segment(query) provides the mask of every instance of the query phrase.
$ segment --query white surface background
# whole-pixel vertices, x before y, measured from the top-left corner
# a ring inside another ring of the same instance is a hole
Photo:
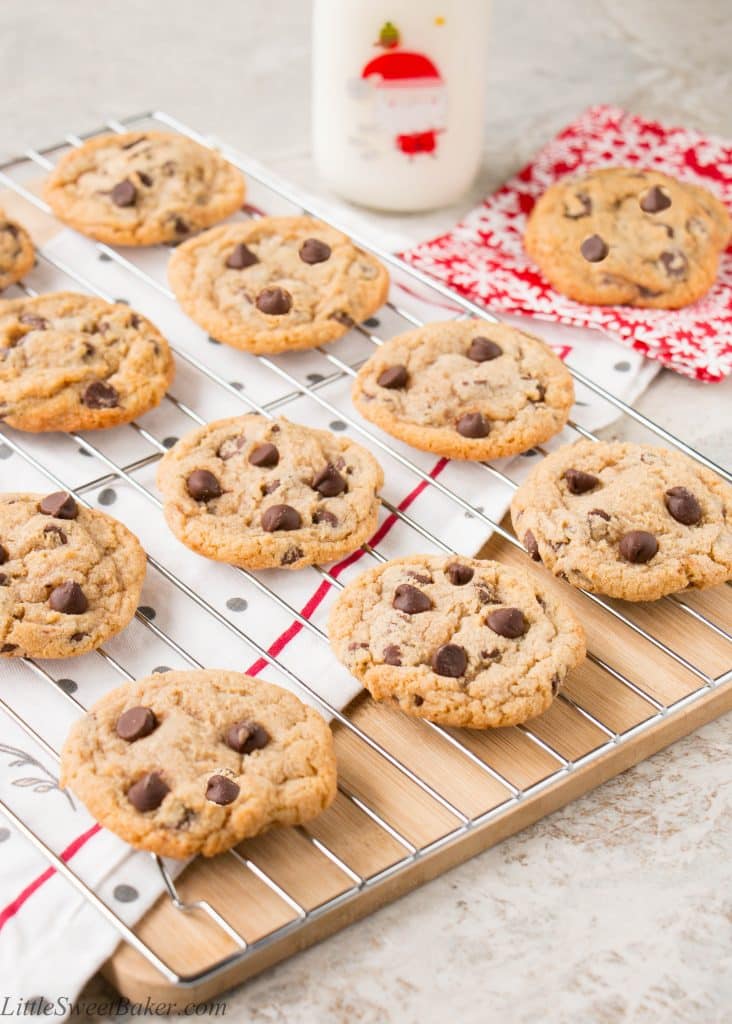
[[[229,997],[228,1019],[268,1022],[356,1021],[362,1024],[429,1022],[613,1022],[712,1024],[729,1020],[732,992],[728,957],[732,837],[728,770],[732,717],[727,716],[565,809],[346,931],[259,977]],[[120,4],[85,0],[4,0],[0,5],[0,157],[94,126],[103,119],[157,106],[249,152],[286,177],[317,191],[317,178],[309,158],[308,71],[310,4],[305,0],[129,0]],[[534,0],[530,3],[494,0],[493,33],[488,43],[489,99],[484,166],[472,195],[452,209],[397,220],[373,216],[374,229],[399,230],[418,240],[450,225],[474,200],[520,166],[545,139],[590,103],[613,102],[643,114],[732,136],[731,14],[727,0]],[[701,385],[663,372],[638,407],[721,463],[732,464],[732,383]],[[90,999],[105,991],[97,980],[88,989]]]

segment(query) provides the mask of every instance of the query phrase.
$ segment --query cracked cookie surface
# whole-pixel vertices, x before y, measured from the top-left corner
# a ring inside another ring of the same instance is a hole
[[[549,188],[538,201],[529,216],[524,239],[526,249],[553,287],[576,301],[591,304],[665,308],[678,308],[693,302],[706,293],[716,278],[720,255],[729,243],[732,227],[729,214],[723,203],[702,187],[686,184],[655,170],[615,167],[596,170],[581,177],[564,178]]]
[[[362,415],[392,435],[417,448],[451,458],[468,459],[489,459],[521,452],[555,435],[566,423],[574,398],[571,376],[560,360],[540,339],[510,326],[479,320],[432,323],[388,340],[360,369],[353,387],[353,400]]]
[[[329,623],[330,643],[337,657],[377,700],[393,702],[408,714],[452,726],[484,728],[517,724],[545,712],[569,671],[583,660],[586,650],[583,630],[573,615],[525,574],[489,560],[425,555],[396,559],[366,572],[347,585],[332,608]]]
[[[173,360],[166,340],[149,320],[122,304],[111,304],[91,296],[62,291],[34,297],[0,301],[0,418],[17,429],[32,432],[99,429],[126,423],[160,403],[174,373]]]
[[[0,207],[0,291],[20,280],[33,267],[35,258],[34,246],[28,233],[21,225],[5,216]]]
[[[732,578],[732,488],[713,473],[680,453],[631,443],[582,441],[562,448],[543,459],[515,494],[510,511],[515,532],[536,560],[542,561],[548,570],[577,587],[629,601],[650,601],[688,587],[700,588],[719,584]]]
[[[336,793],[336,769],[332,735],[324,719],[285,689],[241,673],[215,669],[155,674],[108,692],[72,728],[62,751],[61,784],[72,788],[99,822],[137,848],[180,859],[200,852],[210,857],[274,825],[298,825],[315,816],[330,804]]]
[[[128,625],[136,610],[146,570],[145,554],[137,538],[120,522],[101,512],[82,507],[65,491],[46,495],[22,493],[0,494],[0,655],[11,657],[66,658],[93,650]]]
[[[387,271],[375,257],[357,248],[348,237],[330,226],[308,217],[264,217],[240,223],[223,225],[186,242],[174,251],[168,269],[170,283],[183,310],[213,337],[232,346],[256,353],[273,353],[294,349],[307,349],[336,340],[353,325],[369,317],[384,303],[390,282]]]
[[[297,568],[347,555],[371,536],[376,528],[383,472],[368,450],[346,438],[281,419],[270,420],[253,413],[209,423],[185,436],[162,458],[158,471],[158,485],[164,497],[164,511],[169,527],[184,544],[206,557],[249,568]]]
[[[58,218],[77,230],[98,240],[113,245],[145,245],[179,241],[192,232],[213,225],[238,209],[244,200],[244,182],[241,173],[216,152],[178,133],[148,131],[98,136],[65,153],[45,183],[44,197]]]

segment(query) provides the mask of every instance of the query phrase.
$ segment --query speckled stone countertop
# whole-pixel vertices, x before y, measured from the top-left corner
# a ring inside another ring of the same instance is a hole
[[[721,1024],[732,1016],[732,964],[729,957],[732,878],[732,821],[729,772],[732,716],[726,716],[509,840],[341,933],[257,978],[228,997],[227,1019],[281,1024],[442,1024],[446,1019],[461,1024],[575,1024]],[[251,153],[283,176],[317,192],[318,180],[309,158],[308,71],[310,5],[302,0],[221,0],[209,5],[164,0],[101,4],[94,0],[5,0],[0,6],[0,157],[95,125],[105,118],[158,107]],[[542,142],[589,104],[608,101],[647,115],[732,136],[729,0],[533,0],[495,0],[489,53],[489,100],[484,167],[471,195],[455,207],[425,216],[372,218],[374,230],[398,231],[418,240],[448,227],[477,199],[526,161]],[[732,464],[732,382],[703,386],[664,371],[637,405],[641,410],[722,464]],[[91,999],[106,990],[98,978],[86,990]]]

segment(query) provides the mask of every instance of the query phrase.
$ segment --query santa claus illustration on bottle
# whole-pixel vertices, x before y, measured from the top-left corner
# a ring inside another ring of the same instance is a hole
[[[447,99],[445,83],[434,61],[424,54],[401,48],[399,33],[393,23],[387,22],[382,28],[377,43],[384,51],[367,62],[361,73],[360,96],[371,101],[373,116],[381,131],[388,133],[397,150],[411,158],[424,154],[435,155],[439,134],[446,129]]]

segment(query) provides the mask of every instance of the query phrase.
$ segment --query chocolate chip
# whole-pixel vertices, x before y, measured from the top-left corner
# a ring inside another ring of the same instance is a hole
[[[84,639],[88,634],[85,632],[77,632],[71,635],[71,642],[77,643]]]
[[[676,486],[667,490],[665,494],[665,501],[666,507],[672,517],[681,524],[688,525],[695,525],[702,519],[702,510],[698,500],[689,490],[681,486]]]
[[[487,604],[496,603],[496,594],[493,589],[483,584],[479,584],[476,588],[478,598],[481,604]]]
[[[424,703],[424,698],[420,695],[415,695],[413,699],[415,707],[421,707]]]
[[[660,256],[660,260],[666,272],[670,277],[677,278],[681,278],[685,277],[688,265],[688,261],[684,253],[678,250],[663,252]]]
[[[493,360],[502,355],[502,348],[495,341],[483,336],[478,336],[473,338],[467,353],[468,358],[476,362],[480,363]]]
[[[292,306],[292,296],[285,289],[278,287],[270,287],[262,290],[256,297],[256,306],[259,311],[268,315],[284,315],[288,313]]]
[[[128,742],[133,742],[152,733],[158,725],[158,721],[153,711],[149,707],[137,706],[129,709],[122,713],[116,722],[116,732],[120,738]]]
[[[409,570],[407,574],[409,577],[419,583],[426,584],[431,584],[433,581],[433,577],[430,575],[411,570]]]
[[[586,493],[594,489],[599,483],[599,478],[596,476],[578,469],[570,468],[563,475],[568,487],[569,491],[573,494],[577,495]]]
[[[339,519],[330,511],[323,508],[319,508],[313,513],[312,520],[313,524],[318,525],[325,523],[333,527],[338,526]]]
[[[246,438],[243,434],[239,436],[228,438],[222,442],[217,451],[217,456],[225,461],[239,453],[246,443]]]
[[[113,202],[120,207],[128,207],[134,205],[137,197],[137,191],[133,183],[128,179],[124,179],[115,185],[111,191],[111,197]]]
[[[49,598],[49,605],[54,610],[66,614],[83,614],[88,609],[88,601],[82,589],[78,583],[72,581],[68,581],[55,587],[51,592]]]
[[[294,530],[300,528],[302,520],[300,514],[292,507],[286,504],[276,504],[266,509],[263,513],[261,519],[261,526],[266,532],[285,531]]]
[[[219,805],[227,805],[232,803],[236,799],[240,792],[240,787],[232,780],[225,775],[215,774],[209,778],[206,790],[206,799]]]
[[[153,184],[153,178],[148,174],[142,171],[138,171],[138,177],[142,183],[147,187],[151,187]]]
[[[583,257],[590,262],[599,262],[605,259],[609,252],[608,247],[602,238],[598,235],[594,234],[585,239],[580,246],[580,250]]]
[[[280,564],[284,566],[293,564],[305,556],[302,547],[292,546],[285,551],[280,560]]]
[[[382,372],[377,379],[377,384],[386,389],[400,389],[406,386],[408,378],[408,373],[406,367],[400,364],[389,367]]]
[[[527,530],[524,536],[523,542],[529,556],[536,562],[541,562],[541,557],[536,538],[532,531]]]
[[[270,443],[264,443],[254,448],[250,454],[248,460],[250,464],[259,467],[268,468],[275,467],[279,461],[279,452],[276,446]]]
[[[564,216],[569,219],[580,219],[590,214],[592,210],[592,202],[589,196],[585,193],[576,193],[573,198],[576,199],[578,206],[570,208],[565,204]]]
[[[219,482],[215,475],[209,471],[204,469],[196,469],[187,478],[186,485],[189,495],[197,501],[208,501],[221,496],[222,490]]]
[[[396,587],[392,603],[393,607],[410,615],[421,613],[431,609],[433,605],[432,601],[427,595],[417,588],[408,584],[402,584]]]
[[[658,543],[654,535],[645,531],[630,531],[621,538],[619,544],[619,552],[626,561],[637,564],[647,562],[658,552]]]
[[[471,567],[457,562],[453,562],[448,565],[445,571],[450,583],[456,586],[462,586],[467,584],[473,579],[474,571]]]
[[[537,396],[536,398],[529,396],[529,401],[533,404],[538,404],[544,402],[546,395],[546,387],[543,383],[539,382],[535,382],[535,385]]]
[[[119,395],[116,389],[111,385],[103,381],[95,381],[88,385],[82,395],[81,400],[83,404],[89,408],[93,409],[116,408],[119,404]]]
[[[33,330],[44,330],[48,329],[49,324],[46,319],[34,314],[26,313],[20,315],[18,318],[20,323],[30,327]]]
[[[656,213],[664,210],[671,206],[671,199],[658,186],[654,186],[640,199],[640,206],[643,211],[649,213]]]
[[[9,557],[7,550],[4,546],[0,544],[0,565],[1,565],[8,561]]]
[[[355,320],[351,315],[344,311],[336,311],[331,314],[329,318],[347,327],[351,327],[355,324]]]
[[[456,429],[459,434],[467,438],[476,439],[485,437],[489,434],[490,426],[488,422],[480,412],[466,414],[459,418],[456,424]]]
[[[558,692],[561,685],[561,680],[559,674],[554,674],[551,680],[552,693],[555,697]]]
[[[78,507],[76,502],[72,496],[66,491],[60,491],[51,493],[42,499],[39,506],[39,510],[42,514],[52,516],[64,520],[72,520],[76,518],[78,514]]]
[[[280,485],[281,480],[277,479],[273,479],[263,484],[261,488],[263,494],[268,495],[275,492]]]
[[[308,238],[303,243],[299,251],[300,259],[307,264],[316,264],[327,261],[330,258],[332,250],[327,244],[315,238]]]
[[[53,525],[48,525],[44,527],[43,534],[56,538],[58,547],[67,543],[67,536],[64,530],[57,526]],[[2,561],[0,557],[0,565]]]
[[[433,670],[439,675],[447,677],[457,678],[464,675],[467,665],[467,655],[464,647],[454,644],[444,644],[437,649],[432,656],[431,663]]]
[[[606,521],[610,521],[611,515],[604,510],[599,508],[596,508],[589,511],[588,515],[593,516],[597,516],[601,518]]]
[[[245,269],[259,262],[258,258],[244,243],[239,243],[233,249],[226,260],[226,267],[232,269]]]
[[[389,644],[384,650],[382,655],[384,663],[392,666],[399,667],[402,665],[401,654],[401,650],[399,646],[394,644]]]
[[[248,754],[256,750],[264,748],[270,741],[270,737],[264,727],[252,720],[242,720],[230,726],[226,734],[226,744],[233,750],[242,754]]]
[[[312,483],[312,488],[317,491],[324,497],[333,497],[343,493],[346,489],[346,482],[344,478],[335,468],[331,463],[317,474]]]
[[[173,227],[176,234],[181,235],[186,234],[189,230],[189,225],[183,218],[179,216],[175,216],[173,223]]]
[[[10,643],[3,643],[0,647],[0,654],[4,654],[9,653],[17,649],[18,645]]]
[[[165,782],[160,774],[156,772],[150,772],[138,779],[127,791],[127,798],[136,810],[143,812],[157,809],[169,791],[169,787]]]
[[[529,627],[527,620],[519,608],[498,608],[487,617],[487,624],[492,631],[506,638],[515,639],[525,634]]]

